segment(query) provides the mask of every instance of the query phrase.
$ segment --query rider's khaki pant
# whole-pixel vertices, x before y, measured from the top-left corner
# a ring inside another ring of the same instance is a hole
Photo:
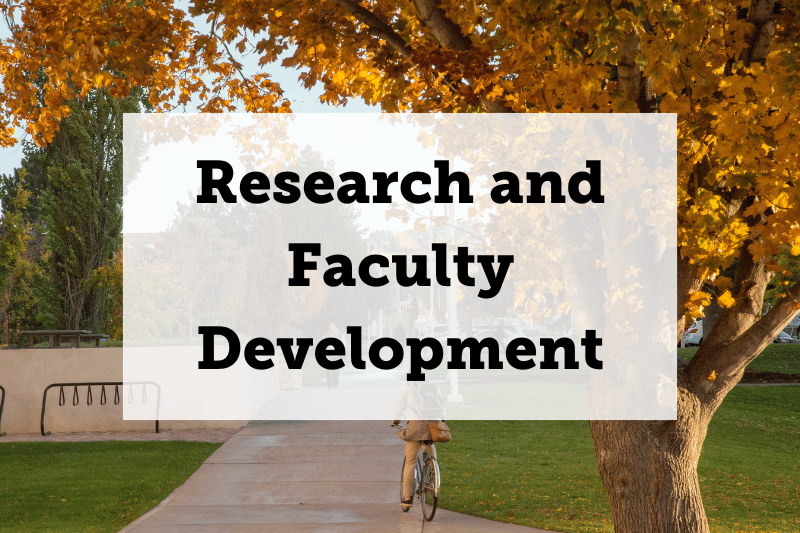
[[[414,488],[414,469],[421,447],[424,446],[429,456],[436,458],[436,450],[433,444],[428,445],[418,441],[406,441],[406,445],[405,460],[403,472],[403,499],[410,499]]]

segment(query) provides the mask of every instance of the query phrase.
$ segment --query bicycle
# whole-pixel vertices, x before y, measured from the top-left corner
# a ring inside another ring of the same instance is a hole
[[[440,489],[440,472],[437,460],[433,457],[428,455],[425,446],[422,447],[422,453],[418,456],[414,470],[414,489],[411,497],[413,502],[414,495],[417,496],[422,506],[423,516],[426,521],[432,521],[436,511]],[[404,456],[401,472],[401,487],[403,483],[403,475],[405,468],[405,458]],[[423,445],[432,445],[433,441],[422,441]],[[398,424],[391,426],[395,428],[404,429],[404,426]],[[409,507],[403,507],[403,512],[408,512]],[[401,488],[401,498],[403,497]]]

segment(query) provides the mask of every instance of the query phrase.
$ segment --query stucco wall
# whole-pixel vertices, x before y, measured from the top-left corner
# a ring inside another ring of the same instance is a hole
[[[0,350],[0,386],[5,388],[5,403],[0,424],[0,431],[7,433],[39,433],[43,392],[52,383],[122,382],[122,348],[50,349]],[[53,433],[62,432],[135,430],[154,430],[155,422],[123,421],[122,402],[128,400],[127,393],[130,389],[120,390],[120,403],[114,404],[114,387],[106,387],[106,404],[101,406],[101,387],[92,387],[92,405],[87,405],[87,387],[78,387],[78,406],[73,405],[74,387],[64,388],[65,406],[59,406],[59,387],[51,388],[48,393],[45,421],[45,429]],[[234,428],[243,425],[242,421],[162,421],[159,426],[163,429],[217,428]],[[146,392],[148,404],[155,406],[158,391],[150,385]],[[133,385],[133,401],[142,401],[142,385]]]

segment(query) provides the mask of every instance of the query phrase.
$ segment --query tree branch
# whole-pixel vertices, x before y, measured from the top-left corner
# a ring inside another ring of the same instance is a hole
[[[457,51],[470,51],[473,47],[471,40],[461,32],[460,27],[449,19],[437,0],[414,0],[414,4],[422,21],[426,26],[441,47]],[[489,113],[512,113],[512,109],[501,102],[494,100],[489,100],[483,92],[479,97],[482,105]]]
[[[748,21],[755,25],[755,30],[750,41],[749,47],[743,51],[743,57],[745,65],[749,67],[753,63],[764,63],[775,33],[776,28],[773,19],[775,4],[774,0],[758,0],[749,8]]]
[[[401,55],[404,59],[410,59],[413,52],[413,50],[400,35],[396,33],[390,25],[382,20],[376,15],[356,2],[351,0],[328,0],[333,4],[341,7],[351,14],[368,27],[371,33],[384,40]]]
[[[635,61],[637,54],[639,50],[640,42],[638,35],[634,31],[627,35],[620,44],[617,62],[617,76],[619,85],[628,100],[633,102],[637,102],[641,91],[642,77],[641,71]]]
[[[748,240],[742,245],[733,292],[736,299],[734,306],[724,311],[685,371],[696,392],[719,397],[720,402],[724,394],[740,380],[746,366],[756,358],[800,309],[800,283],[796,283],[783,299],[762,318],[761,309],[765,288],[773,274],[766,269],[764,257],[756,262],[747,249],[752,242]]]
[[[469,51],[472,47],[472,43],[469,38],[462,33],[460,27],[449,19],[437,0],[414,0],[414,4],[423,23],[429,29],[436,40],[442,47],[458,51]]]
[[[652,92],[652,81],[649,77],[643,76],[640,68],[636,63],[636,57],[640,49],[640,39],[636,32],[632,31],[620,44],[617,65],[617,75],[618,83],[628,100],[635,103],[640,113],[651,113],[656,111],[655,99]]]
[[[428,27],[439,44],[444,47],[459,51],[466,51],[472,48],[471,42],[447,16],[435,1],[425,0],[415,0],[415,4],[422,20]],[[342,8],[368,27],[370,33],[387,42],[402,57],[418,64],[412,57],[413,49],[390,25],[372,12],[353,0],[327,0]],[[488,100],[485,96],[479,95],[480,101],[486,110],[493,113],[514,112],[509,108],[500,102]],[[458,93],[458,83],[445,76],[444,83],[454,92]]]
[[[385,41],[397,52],[405,59],[420,66],[418,62],[412,58],[413,50],[400,35],[396,33],[392,27],[373,13],[352,0],[328,0],[332,3],[343,8],[361,22],[366,25],[371,33],[377,37]],[[443,80],[450,90],[457,94],[458,91],[457,84],[452,81],[447,75]]]
[[[717,348],[713,358],[706,357],[701,359],[699,365],[692,365],[697,357],[693,358],[686,370],[692,382],[706,384],[707,392],[713,393],[726,392],[738,382],[746,366],[756,358],[761,352],[790,321],[795,314],[800,310],[800,283],[795,283],[787,295],[765,315],[751,325],[746,331],[730,342]],[[707,379],[705,375],[714,370],[718,375],[717,379],[719,391],[714,390],[713,381]]]
[[[692,293],[699,291],[702,286],[703,280],[700,275],[701,269],[699,265],[691,263],[688,258],[682,257],[679,247],[677,253],[677,313],[677,341],[679,344],[684,332],[685,322],[686,305]]]

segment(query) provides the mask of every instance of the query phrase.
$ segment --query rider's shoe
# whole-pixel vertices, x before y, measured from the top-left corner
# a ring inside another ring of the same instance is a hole
[[[413,502],[414,501],[410,498],[406,499],[402,499],[400,504],[402,509],[406,511],[412,507]]]

